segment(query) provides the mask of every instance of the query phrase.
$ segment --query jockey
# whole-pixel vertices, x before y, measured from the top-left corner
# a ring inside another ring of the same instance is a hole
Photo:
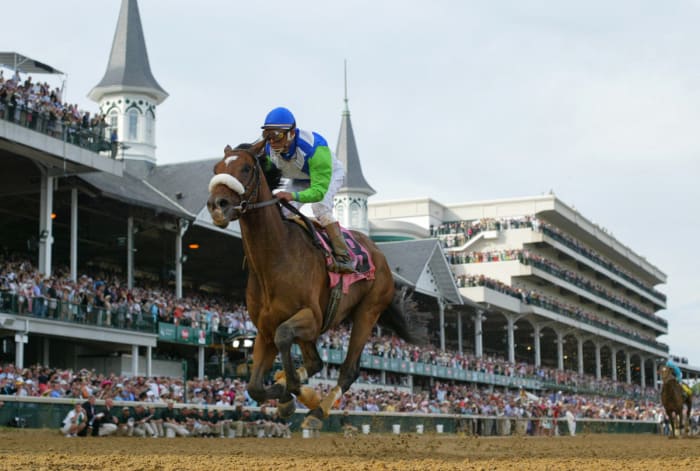
[[[671,369],[676,377],[678,383],[681,387],[686,395],[690,397],[692,393],[691,389],[686,384],[682,382],[682,373],[680,369],[670,357],[666,362],[666,366]]]
[[[325,139],[317,133],[298,129],[293,114],[286,108],[278,107],[268,113],[262,126],[267,160],[281,170],[282,176],[288,180],[283,190],[274,194],[277,199],[289,202],[298,208],[305,203],[312,203],[311,208],[314,215],[327,232],[333,249],[335,262],[330,270],[342,273],[351,273],[355,271],[347,246],[338,224],[333,215],[333,200],[336,193],[343,184],[345,173],[343,165],[332,153]]]

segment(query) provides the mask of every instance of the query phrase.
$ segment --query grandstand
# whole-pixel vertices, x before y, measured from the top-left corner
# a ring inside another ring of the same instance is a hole
[[[427,199],[377,203],[369,205],[369,215],[373,223],[384,228],[393,223],[393,238],[398,239],[415,232],[416,225],[428,231],[441,242],[458,281],[461,295],[482,306],[477,312],[465,315],[461,307],[452,308],[447,323],[463,326],[452,331],[452,345],[459,349],[466,348],[480,356],[487,352],[504,354],[511,363],[520,361],[593,375],[645,386],[656,383],[656,361],[668,357],[668,346],[656,341],[657,337],[668,333],[668,322],[657,314],[666,307],[666,296],[655,288],[667,280],[662,271],[618,241],[606,230],[597,226],[552,194],[535,197],[446,205]],[[402,224],[408,228],[403,234],[400,228]]]
[[[537,390],[578,387],[568,380],[572,373],[641,386],[655,385],[655,361],[668,356],[668,347],[655,339],[668,331],[667,322],[657,313],[666,307],[666,297],[655,288],[666,281],[664,273],[552,195],[538,197],[445,206],[430,199],[367,203],[374,191],[363,177],[346,99],[336,153],[347,166],[347,180],[335,200],[338,219],[346,226],[370,234],[388,257],[395,277],[411,287],[434,346],[409,358],[369,348],[362,360],[363,375],[379,378],[374,383],[428,391],[435,381]],[[206,209],[207,188],[215,158],[157,166],[155,133],[156,109],[168,96],[151,73],[136,1],[125,1],[122,5],[105,76],[90,93],[105,123],[85,139],[47,127],[42,129],[5,104],[0,121],[0,157],[5,171],[0,175],[2,232],[0,238],[3,255],[29,259],[49,281],[59,266],[69,267],[66,274],[77,286],[85,280],[118,280],[130,292],[149,287],[147,305],[176,305],[197,296],[241,302],[247,277],[237,223],[224,230],[214,227]],[[172,322],[143,315],[126,324],[103,307],[83,312],[77,303],[66,301],[71,317],[43,316],[22,310],[21,294],[3,291],[0,312],[1,363],[14,362],[20,367],[35,363],[75,369],[86,368],[129,375],[198,377],[231,372],[223,367],[223,349],[233,359],[246,357],[230,347],[234,332]],[[325,381],[343,356],[342,342],[322,348]],[[12,72],[27,73],[22,64],[14,63]],[[92,144],[108,140],[109,146]]]

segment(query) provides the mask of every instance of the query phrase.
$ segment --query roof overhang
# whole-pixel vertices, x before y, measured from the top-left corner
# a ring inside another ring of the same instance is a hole
[[[7,68],[29,74],[48,74],[65,75],[63,72],[47,64],[15,52],[0,52],[0,65],[1,65]]]

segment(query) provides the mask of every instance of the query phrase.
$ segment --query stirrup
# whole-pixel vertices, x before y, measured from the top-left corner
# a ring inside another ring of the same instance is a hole
[[[348,274],[355,273],[354,263],[350,260],[344,260],[346,261],[340,260],[335,254],[333,258],[333,263],[329,267],[330,271],[342,274]]]

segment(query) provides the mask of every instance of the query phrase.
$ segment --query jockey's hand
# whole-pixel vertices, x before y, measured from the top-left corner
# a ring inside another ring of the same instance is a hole
[[[283,201],[290,202],[294,201],[294,196],[292,193],[284,191],[279,191],[273,196],[279,200]]]

